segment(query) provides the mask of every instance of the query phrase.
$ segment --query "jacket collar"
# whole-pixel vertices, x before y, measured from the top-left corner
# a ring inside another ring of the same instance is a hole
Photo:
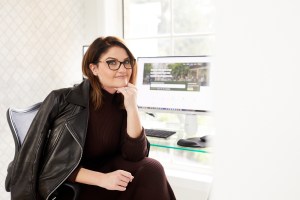
[[[84,107],[88,107],[89,103],[89,99],[90,83],[88,79],[84,79],[79,85],[76,85],[72,88],[71,89],[70,93],[67,95],[66,100],[66,101],[70,103],[79,105]]]

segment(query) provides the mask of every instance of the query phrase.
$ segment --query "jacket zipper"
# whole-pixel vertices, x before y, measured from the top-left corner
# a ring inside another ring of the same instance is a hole
[[[55,189],[51,191],[47,197],[46,200],[48,200],[48,199],[55,190],[66,180],[77,167],[79,164],[82,158],[83,150],[79,142],[76,138],[75,135],[68,126],[67,122],[65,125],[68,130],[71,134],[77,143],[79,144],[81,152],[80,154],[80,158],[76,165],[75,166],[65,178],[54,188]],[[55,197],[54,199],[56,199]]]

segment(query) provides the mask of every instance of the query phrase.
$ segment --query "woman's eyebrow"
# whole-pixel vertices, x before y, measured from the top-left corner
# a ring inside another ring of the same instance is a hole
[[[109,57],[104,60],[112,59],[117,60],[119,59],[113,57]],[[125,58],[124,57],[123,61],[130,58],[129,57],[129,56]]]
[[[106,60],[109,59],[116,59],[117,61],[117,59],[113,57],[110,57],[106,58]]]

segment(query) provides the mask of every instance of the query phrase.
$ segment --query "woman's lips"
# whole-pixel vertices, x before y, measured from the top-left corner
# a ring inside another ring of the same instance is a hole
[[[114,78],[124,79],[128,77],[125,75],[123,76],[117,76]]]

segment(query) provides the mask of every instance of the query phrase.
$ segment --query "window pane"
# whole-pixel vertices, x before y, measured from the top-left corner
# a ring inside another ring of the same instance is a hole
[[[137,39],[133,40],[126,40],[126,42],[128,46],[134,55],[135,57],[139,57],[143,56],[147,57],[152,56],[162,56],[171,55],[171,40],[169,39]]]
[[[160,35],[169,34],[171,29],[170,16],[170,6],[168,0],[125,0],[124,7],[124,32],[125,38],[141,37],[150,36],[155,36]]]
[[[212,33],[213,31],[213,25],[214,7],[211,2],[211,0],[191,0],[187,1],[179,0],[173,0],[173,17],[174,29],[173,29],[175,34],[188,33]]]
[[[212,55],[213,53],[214,37],[212,36],[204,36],[202,37],[186,37],[174,38],[174,55],[179,56],[186,56],[193,55],[191,56],[198,55]]]

